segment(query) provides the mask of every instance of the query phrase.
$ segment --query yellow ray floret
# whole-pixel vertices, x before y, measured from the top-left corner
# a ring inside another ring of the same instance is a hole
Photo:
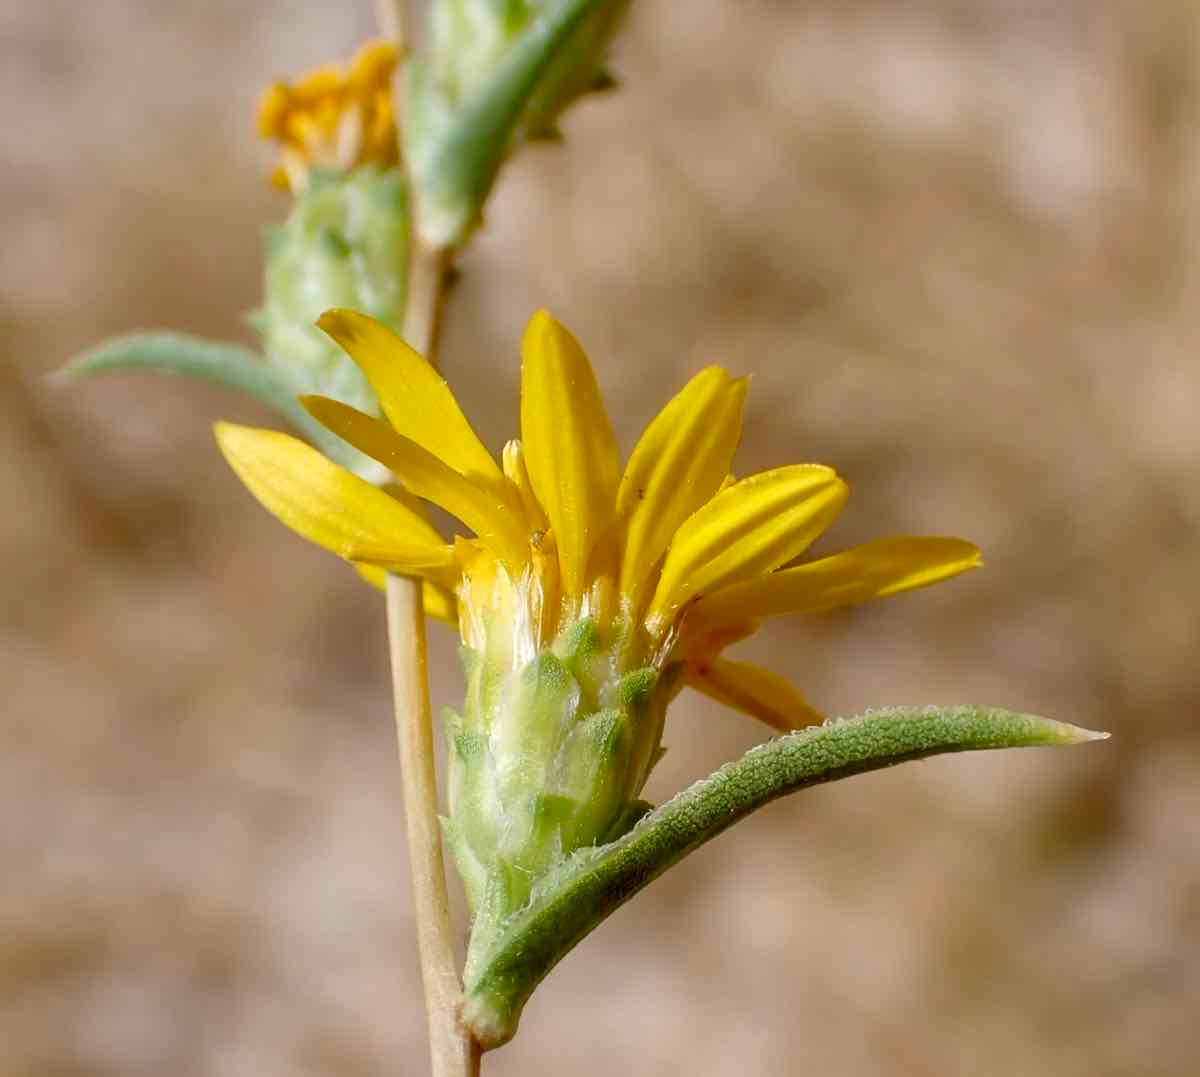
[[[599,539],[611,537],[615,521],[614,509],[619,473],[619,451],[589,361],[573,335],[543,311],[532,318],[522,345],[521,425],[523,449],[533,491],[543,507],[556,538],[563,586],[567,595],[577,599],[587,588],[586,572],[589,559]]]
[[[698,373],[649,425],[631,454],[620,483],[616,509],[625,540],[618,588],[634,609],[640,608],[643,589],[651,582],[654,569],[683,522],[716,494],[727,477],[741,435],[743,406],[747,387],[747,379],[734,379],[714,365]]]
[[[527,557],[528,536],[514,500],[508,503],[470,481],[439,458],[413,441],[396,433],[389,425],[350,406],[328,398],[313,396],[301,398],[301,402],[317,420],[360,451],[388,467],[410,492],[439,506],[471,527],[499,558],[517,568]]]
[[[532,531],[536,533],[544,533],[550,526],[543,509],[534,494],[521,442],[516,439],[507,442],[502,453],[503,473],[516,488],[523,509]]]
[[[330,310],[316,322],[358,364],[377,395],[384,413],[395,431],[434,454],[455,470],[475,483],[499,482],[502,472],[465,417],[448,386],[433,367],[386,325],[365,315],[346,310]]]
[[[679,529],[671,544],[647,619],[653,625],[666,625],[691,598],[739,580],[761,576],[798,556],[827,528],[844,505],[848,492],[845,484],[830,467],[802,463],[754,475],[733,483],[691,516]]]
[[[875,540],[822,559],[747,580],[712,592],[699,600],[689,616],[689,627],[698,630],[756,618],[785,614],[816,613],[929,586],[981,565],[981,553],[974,544],[955,538],[907,536]]]
[[[725,649],[755,632],[764,618],[787,613],[816,613],[931,585],[980,565],[979,550],[961,539],[917,536],[880,539],[806,563],[795,563],[846,505],[847,484],[829,467],[799,463],[736,479],[731,475],[748,383],[715,366],[702,370],[650,421],[621,474],[616,443],[591,366],[576,338],[544,312],[533,317],[522,344],[521,440],[507,443],[499,464],[480,441],[449,388],[432,367],[387,327],[353,311],[330,311],[319,323],[359,364],[381,400],[386,422],[331,399],[310,396],[302,401],[317,421],[393,472],[401,485],[387,492],[363,482],[288,435],[220,424],[217,438],[234,469],[261,502],[298,533],[353,562],[378,587],[388,571],[422,578],[427,612],[458,624],[472,647],[504,623],[504,646],[527,661],[588,617],[593,630],[624,641],[612,652],[623,670],[676,666],[686,684],[783,730],[821,720],[798,690],[778,674],[722,656]],[[461,521],[472,535],[446,541],[427,520],[421,502],[433,503]]]
[[[215,427],[218,444],[230,465],[259,501],[292,529],[336,555],[352,560],[355,548],[365,546],[387,551],[396,562],[407,552],[414,557],[408,572],[440,582],[446,580],[448,564],[438,554],[445,544],[435,528],[392,496],[332,463],[314,449],[288,434],[221,423]]]
[[[445,587],[426,580],[421,583],[423,610],[426,615],[452,626],[458,626],[458,602],[453,592]],[[355,564],[355,568],[361,578],[372,587],[380,591],[386,590],[388,570],[374,565]]]
[[[688,668],[686,680],[689,685],[719,702],[757,718],[780,732],[786,732],[821,723],[825,717],[810,706],[798,689],[780,675],[753,664],[715,657],[711,662]]]
[[[294,83],[273,82],[264,93],[258,111],[258,134],[281,144],[281,161],[271,177],[276,186],[297,191],[305,186],[309,169],[314,166],[345,171],[370,161],[387,167],[398,163],[398,144],[391,95],[391,81],[397,62],[397,49],[389,42],[377,41],[365,44],[346,66],[328,65],[317,69]]]

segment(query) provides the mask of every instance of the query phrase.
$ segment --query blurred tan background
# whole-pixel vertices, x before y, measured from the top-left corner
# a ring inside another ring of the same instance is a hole
[[[708,360],[754,376],[739,471],[810,457],[840,467],[855,493],[827,547],[894,532],[963,534],[985,547],[988,569],[936,590],[816,620],[777,623],[751,648],[833,713],[889,702],[989,701],[1113,730],[1101,747],[935,760],[808,793],[774,806],[676,869],[592,936],[535,996],[516,1042],[488,1059],[488,1073],[1179,1077],[1200,1071],[1200,365],[1200,6],[1109,0],[710,0],[638,6],[616,62],[625,88],[571,114],[566,147],[529,152],[506,175],[452,304],[444,370],[491,446],[515,432],[518,331],[536,306],[549,305],[591,349],[626,450],[664,396]],[[55,388],[45,377],[78,349],[121,329],[161,326],[248,340],[240,315],[258,302],[260,229],[285,208],[264,183],[270,152],[253,141],[251,112],[262,82],[348,52],[373,24],[366,3],[0,2],[0,478],[4,494],[0,586],[0,1073],[5,1077],[361,1077],[427,1073],[394,760],[381,604],[346,568],[288,534],[253,504],[213,451],[211,420],[268,418],[229,394],[148,374]],[[656,800],[763,737],[751,722],[687,697],[675,708]],[[435,628],[436,701],[453,702],[460,688],[451,638]]]

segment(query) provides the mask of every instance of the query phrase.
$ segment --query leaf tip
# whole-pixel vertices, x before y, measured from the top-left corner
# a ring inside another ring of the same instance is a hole
[[[1107,740],[1112,736],[1110,732],[1089,729],[1081,726],[1035,715],[1026,715],[1044,729],[1044,738],[1040,743],[1067,746]]]
[[[1110,731],[1092,730],[1067,724],[1068,739],[1064,743],[1085,743],[1109,740],[1112,735]]]

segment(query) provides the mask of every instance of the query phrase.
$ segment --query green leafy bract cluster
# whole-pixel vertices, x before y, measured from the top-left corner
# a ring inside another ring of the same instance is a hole
[[[392,325],[401,323],[405,298],[404,262],[396,253],[406,249],[408,232],[406,184],[399,170],[367,165],[343,175],[314,171],[305,190],[297,195],[286,221],[269,229],[267,238],[264,303],[250,318],[260,334],[266,358],[272,364],[290,371],[303,392],[331,397],[373,414],[379,412],[378,402],[359,367],[313,323],[326,309],[347,308],[361,311]]]
[[[489,950],[494,928],[527,903],[536,883],[575,851],[610,841],[626,832],[649,807],[636,799],[661,752],[662,731],[676,669],[621,669],[622,639],[618,630],[603,638],[589,617],[563,631],[553,645],[525,661],[513,661],[507,625],[496,625],[483,650],[461,649],[468,686],[462,713],[443,711],[448,747],[448,817],[443,823],[475,917],[467,968]]]

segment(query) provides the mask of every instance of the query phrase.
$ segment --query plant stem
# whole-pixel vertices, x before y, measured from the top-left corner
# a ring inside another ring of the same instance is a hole
[[[431,711],[428,686],[425,623],[420,581],[389,574],[387,580],[387,611],[395,711],[418,946],[428,1026],[433,1077],[479,1077],[481,1050],[463,1021],[463,984],[458,970],[451,927],[441,836]],[[429,248],[414,235],[408,252],[407,289],[402,337],[435,367],[446,282],[452,251]],[[382,32],[394,41],[403,59],[407,46],[406,0],[378,0],[377,8]],[[403,76],[395,87],[398,136],[403,140]]]
[[[386,587],[394,698],[419,951],[428,1023],[433,1077],[474,1077],[479,1073],[480,1050],[463,1021],[463,991],[455,956],[442,851],[431,712],[427,682],[425,625],[420,582],[390,574]],[[418,241],[413,244],[408,273],[408,294],[403,335],[410,345],[435,364],[450,251],[429,249]]]
[[[407,46],[406,33],[406,0],[376,0],[376,12],[381,34],[395,42],[402,51]]]
[[[437,806],[437,790],[431,714],[427,682],[425,625],[419,584],[411,579],[388,575],[387,604],[396,718],[419,951],[427,1014],[433,1077],[477,1077],[481,1052],[463,1022],[463,993],[453,946]]]
[[[407,0],[376,0],[376,13],[381,35],[389,40],[395,45],[400,68],[398,76],[393,79],[392,94],[394,120],[400,145],[404,144],[403,118],[405,114],[405,78],[403,72],[403,65],[410,49],[408,33],[408,7]]]
[[[401,334],[406,342],[436,367],[437,355],[448,274],[453,252],[447,248],[430,246],[418,236],[413,237],[407,275],[407,296],[405,318]]]

